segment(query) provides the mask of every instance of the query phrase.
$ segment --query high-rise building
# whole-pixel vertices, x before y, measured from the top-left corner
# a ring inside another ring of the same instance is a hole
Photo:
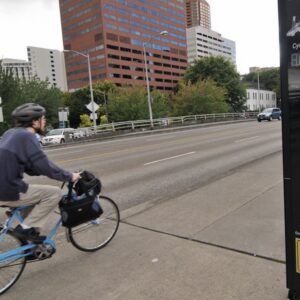
[[[48,80],[50,84],[61,89],[63,91],[67,91],[66,73],[65,69],[64,54],[63,52],[57,50],[28,46],[27,49],[28,60],[31,66],[31,77],[36,76],[42,80]]]
[[[209,3],[205,0],[185,0],[186,12],[186,27],[188,28],[196,26],[201,26],[210,30],[211,26],[210,6]]]
[[[236,65],[236,49],[235,42],[231,40],[227,39],[223,37],[218,33],[214,31],[207,29],[201,26],[196,26],[198,27],[187,28],[187,40],[188,58],[188,62],[191,63],[196,59],[203,57],[212,55],[215,56],[219,55],[229,59],[232,63]]]
[[[13,77],[18,79],[25,80],[29,80],[31,75],[31,69],[30,64],[26,61],[24,60],[14,59],[5,58],[0,60],[0,64],[2,69],[3,70],[7,73],[12,74]]]
[[[95,0],[59,0],[63,35],[64,49],[76,51],[80,53],[71,52],[65,53],[68,86],[70,90],[86,86],[89,82],[87,56],[89,56],[93,81],[108,79],[119,85],[146,85],[145,64],[143,46],[145,46],[147,67],[150,87],[165,91],[172,91],[175,86],[185,71],[187,65],[185,9],[183,0]],[[168,35],[161,35],[161,33],[167,31]]]

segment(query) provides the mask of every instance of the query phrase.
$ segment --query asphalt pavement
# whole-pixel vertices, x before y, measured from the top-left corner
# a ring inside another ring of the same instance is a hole
[[[193,300],[217,299],[222,300],[256,300],[265,299],[276,300],[287,298],[285,268],[282,162],[282,154],[279,152],[233,170],[224,176],[188,193],[164,202],[142,204],[121,212],[122,221],[119,231],[113,241],[105,248],[95,253],[84,253],[75,249],[63,239],[59,240],[57,252],[51,259],[36,263],[28,264],[21,278],[13,288],[0,298],[15,300],[28,299],[73,299],[136,300]]]

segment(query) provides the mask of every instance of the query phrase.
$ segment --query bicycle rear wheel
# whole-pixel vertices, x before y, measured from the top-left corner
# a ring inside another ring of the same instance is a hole
[[[99,196],[100,204],[103,211],[100,217],[92,221],[87,222],[72,228],[68,228],[68,235],[71,242],[76,248],[82,251],[91,252],[101,249],[105,246],[112,240],[115,235],[117,231],[119,226],[120,216],[118,207],[115,202],[111,199],[105,196]]]
[[[25,267],[26,263],[26,257],[24,257],[7,259],[6,261],[0,261],[0,295],[7,291],[11,287],[15,284],[21,275]],[[3,239],[0,243],[0,255],[8,251],[16,249],[22,246],[24,243],[10,233],[8,232],[3,236]]]

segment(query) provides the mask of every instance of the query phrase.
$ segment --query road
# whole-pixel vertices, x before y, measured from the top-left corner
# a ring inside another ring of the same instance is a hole
[[[69,169],[89,169],[101,177],[104,187],[104,193],[116,200],[121,208],[122,223],[115,239],[105,248],[92,254],[80,252],[67,243],[61,234],[57,238],[57,253],[49,260],[28,264],[22,277],[12,289],[2,296],[4,300],[51,299],[66,299],[145,300],[162,299],[166,300],[215,299],[225,300],[242,299],[252,300],[263,299],[277,300],[284,299],[286,295],[284,265],[284,239],[281,155],[281,122],[249,122],[159,134],[136,136],[46,150],[49,156],[57,163]],[[44,178],[37,178],[41,182],[50,182]]]
[[[92,171],[100,177],[103,184],[103,193],[114,198],[122,210],[145,202],[164,201],[197,188],[247,163],[267,155],[281,150],[281,122],[275,121],[271,122],[249,122],[202,128],[150,135],[129,137],[70,146],[46,150],[48,156],[58,164],[70,170],[86,169]],[[34,182],[50,182],[44,178],[34,178]]]

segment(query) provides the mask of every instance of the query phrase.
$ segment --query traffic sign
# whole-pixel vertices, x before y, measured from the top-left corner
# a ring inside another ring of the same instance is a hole
[[[86,104],[87,109],[92,112],[93,112],[92,106],[92,102],[90,102],[87,106]],[[98,110],[99,106],[99,105],[94,102],[94,112]]]
[[[93,113],[90,114],[90,119],[93,120]],[[94,113],[95,117],[95,120],[97,120],[98,116],[97,117],[97,113]]]

